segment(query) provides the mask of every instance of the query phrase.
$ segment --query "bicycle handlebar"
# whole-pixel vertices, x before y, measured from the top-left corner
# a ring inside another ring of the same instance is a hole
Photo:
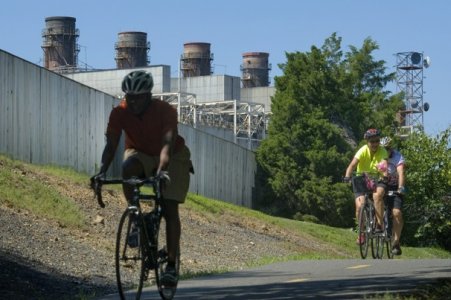
[[[144,178],[140,178],[134,177],[127,179],[107,179],[100,176],[96,176],[92,177],[90,185],[94,192],[96,198],[100,207],[103,208],[105,207],[105,203],[103,202],[101,190],[102,190],[102,185],[107,184],[121,184],[125,183],[131,185],[135,187],[140,187],[146,184],[150,184],[155,186],[158,191],[161,187],[161,183],[165,181],[170,181],[170,179],[167,172],[161,172],[161,173],[153,177]]]

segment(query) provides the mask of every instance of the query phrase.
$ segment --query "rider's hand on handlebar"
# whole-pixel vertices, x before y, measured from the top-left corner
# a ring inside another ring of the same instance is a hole
[[[345,176],[344,178],[343,176],[343,182],[346,183],[350,183],[351,181],[351,177],[349,177]]]
[[[397,192],[400,194],[405,194],[406,192],[406,188],[404,186],[400,186]]]
[[[102,200],[101,189],[101,184],[99,181],[100,178],[105,178],[105,173],[101,172],[95,175],[90,178],[90,186],[94,191],[95,196],[97,199],[99,204],[102,208],[106,206],[105,205]]]
[[[92,189],[96,189],[98,184],[98,179],[103,178],[105,178],[106,177],[105,173],[101,172],[97,173],[99,174],[93,175],[90,179],[90,186]]]
[[[155,177],[156,177],[161,180],[161,189],[163,192],[164,188],[165,190],[166,184],[170,182],[170,179],[168,171],[160,170],[156,173]]]
[[[157,172],[156,177],[164,181],[165,182],[170,182],[170,179],[168,171],[165,171],[161,170]]]

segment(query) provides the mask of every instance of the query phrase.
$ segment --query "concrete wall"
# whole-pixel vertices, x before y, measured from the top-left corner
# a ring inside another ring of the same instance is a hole
[[[134,70],[144,70],[152,73],[154,81],[153,93],[164,93],[170,91],[170,66],[166,65],[157,65],[155,66],[144,67],[133,69],[124,69],[102,70],[89,71],[85,72],[63,74],[67,77],[116,97],[122,97],[123,93],[121,89],[121,84],[125,75]]]
[[[196,94],[197,103],[230,100],[235,99],[240,100],[240,78],[226,75],[212,75],[210,76],[200,76],[184,78],[180,80],[177,78],[171,78],[171,92],[178,92],[178,91]]]
[[[273,87],[256,87],[252,88],[242,88],[241,91],[241,99],[239,99],[243,102],[250,102],[255,103],[264,104],[265,108],[265,112],[270,112],[271,110],[271,97],[274,96],[275,92],[275,88]]]
[[[105,141],[104,134],[110,111],[118,102],[116,98],[55,73],[0,50],[0,153],[6,154],[16,159],[36,164],[51,164],[70,167],[88,174],[94,174],[99,164]],[[192,158],[196,173],[191,180],[190,191],[202,195],[249,207],[252,206],[253,192],[255,188],[254,180],[256,166],[254,153],[240,146],[187,126],[179,125],[180,132],[185,139],[192,152]],[[111,169],[112,175],[119,176],[121,156],[119,152]]]

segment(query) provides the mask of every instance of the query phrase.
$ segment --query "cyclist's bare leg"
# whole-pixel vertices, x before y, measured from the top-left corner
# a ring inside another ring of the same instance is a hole
[[[359,218],[359,213],[360,209],[364,203],[364,199],[365,199],[364,195],[362,195],[355,198],[355,209],[356,207],[355,215],[355,219],[358,226],[359,222],[358,216]]]
[[[393,245],[395,245],[399,244],[400,239],[403,226],[403,219],[402,212],[401,210],[397,208],[393,208],[392,212],[393,216]]]
[[[384,203],[383,199],[385,191],[383,187],[378,186],[375,193],[373,193],[373,197],[376,214],[378,226],[379,224],[381,229],[382,227],[383,229],[383,219]]]
[[[145,176],[144,175],[144,168],[141,162],[135,157],[131,156],[124,161],[122,165],[122,175],[123,179],[128,179],[134,176],[139,177]],[[123,184],[123,191],[126,198],[129,203],[130,203],[133,197],[133,187],[127,184]]]
[[[176,261],[177,249],[179,249],[180,240],[181,232],[181,226],[178,207],[178,202],[172,200],[164,199],[164,211],[166,222],[166,229],[168,257],[168,261],[172,263]]]

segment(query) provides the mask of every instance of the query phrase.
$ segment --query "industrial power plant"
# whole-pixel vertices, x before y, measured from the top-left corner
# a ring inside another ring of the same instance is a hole
[[[120,85],[123,77],[132,69],[142,69],[152,73],[155,83],[153,94],[177,107],[180,122],[234,142],[252,150],[256,148],[264,137],[270,112],[270,97],[274,95],[274,87],[270,87],[269,72],[271,68],[268,52],[243,52],[240,68],[242,74],[241,78],[233,76],[213,74],[212,63],[214,56],[211,52],[211,44],[206,42],[188,42],[183,45],[183,52],[180,56],[180,78],[171,78],[170,65],[150,65],[149,53],[151,48],[146,32],[136,31],[119,32],[117,41],[114,45],[115,53],[116,69],[100,70],[83,68],[78,65],[79,46],[77,42],[80,33],[76,26],[76,18],[65,16],[54,16],[45,18],[45,27],[42,32],[44,59],[44,67],[79,82],[119,98],[123,97]]]
[[[150,43],[147,39],[147,33],[138,31],[119,32],[117,41],[114,45],[115,52],[116,69],[104,70],[96,70],[79,67],[77,63],[79,50],[77,40],[80,34],[76,26],[74,17],[55,16],[45,18],[45,28],[42,32],[44,57],[44,67],[72,79],[119,98],[123,96],[120,83],[124,75],[137,68],[151,72],[155,79],[154,95],[174,105],[179,113],[179,121],[241,145],[254,151],[266,134],[266,130],[271,111],[271,97],[275,92],[275,88],[270,86],[270,73],[269,53],[256,51],[242,53],[241,78],[227,75],[215,75],[211,66],[215,56],[211,52],[211,44],[207,42],[188,42],[184,44],[184,50],[180,57],[180,69],[178,78],[171,78],[170,65],[149,65]],[[428,67],[430,59],[417,52],[397,52],[397,86],[406,94],[405,109],[399,112],[397,117],[401,125],[399,130],[401,135],[409,135],[413,130],[423,129],[423,113],[429,109],[429,103],[423,103],[423,69]]]

